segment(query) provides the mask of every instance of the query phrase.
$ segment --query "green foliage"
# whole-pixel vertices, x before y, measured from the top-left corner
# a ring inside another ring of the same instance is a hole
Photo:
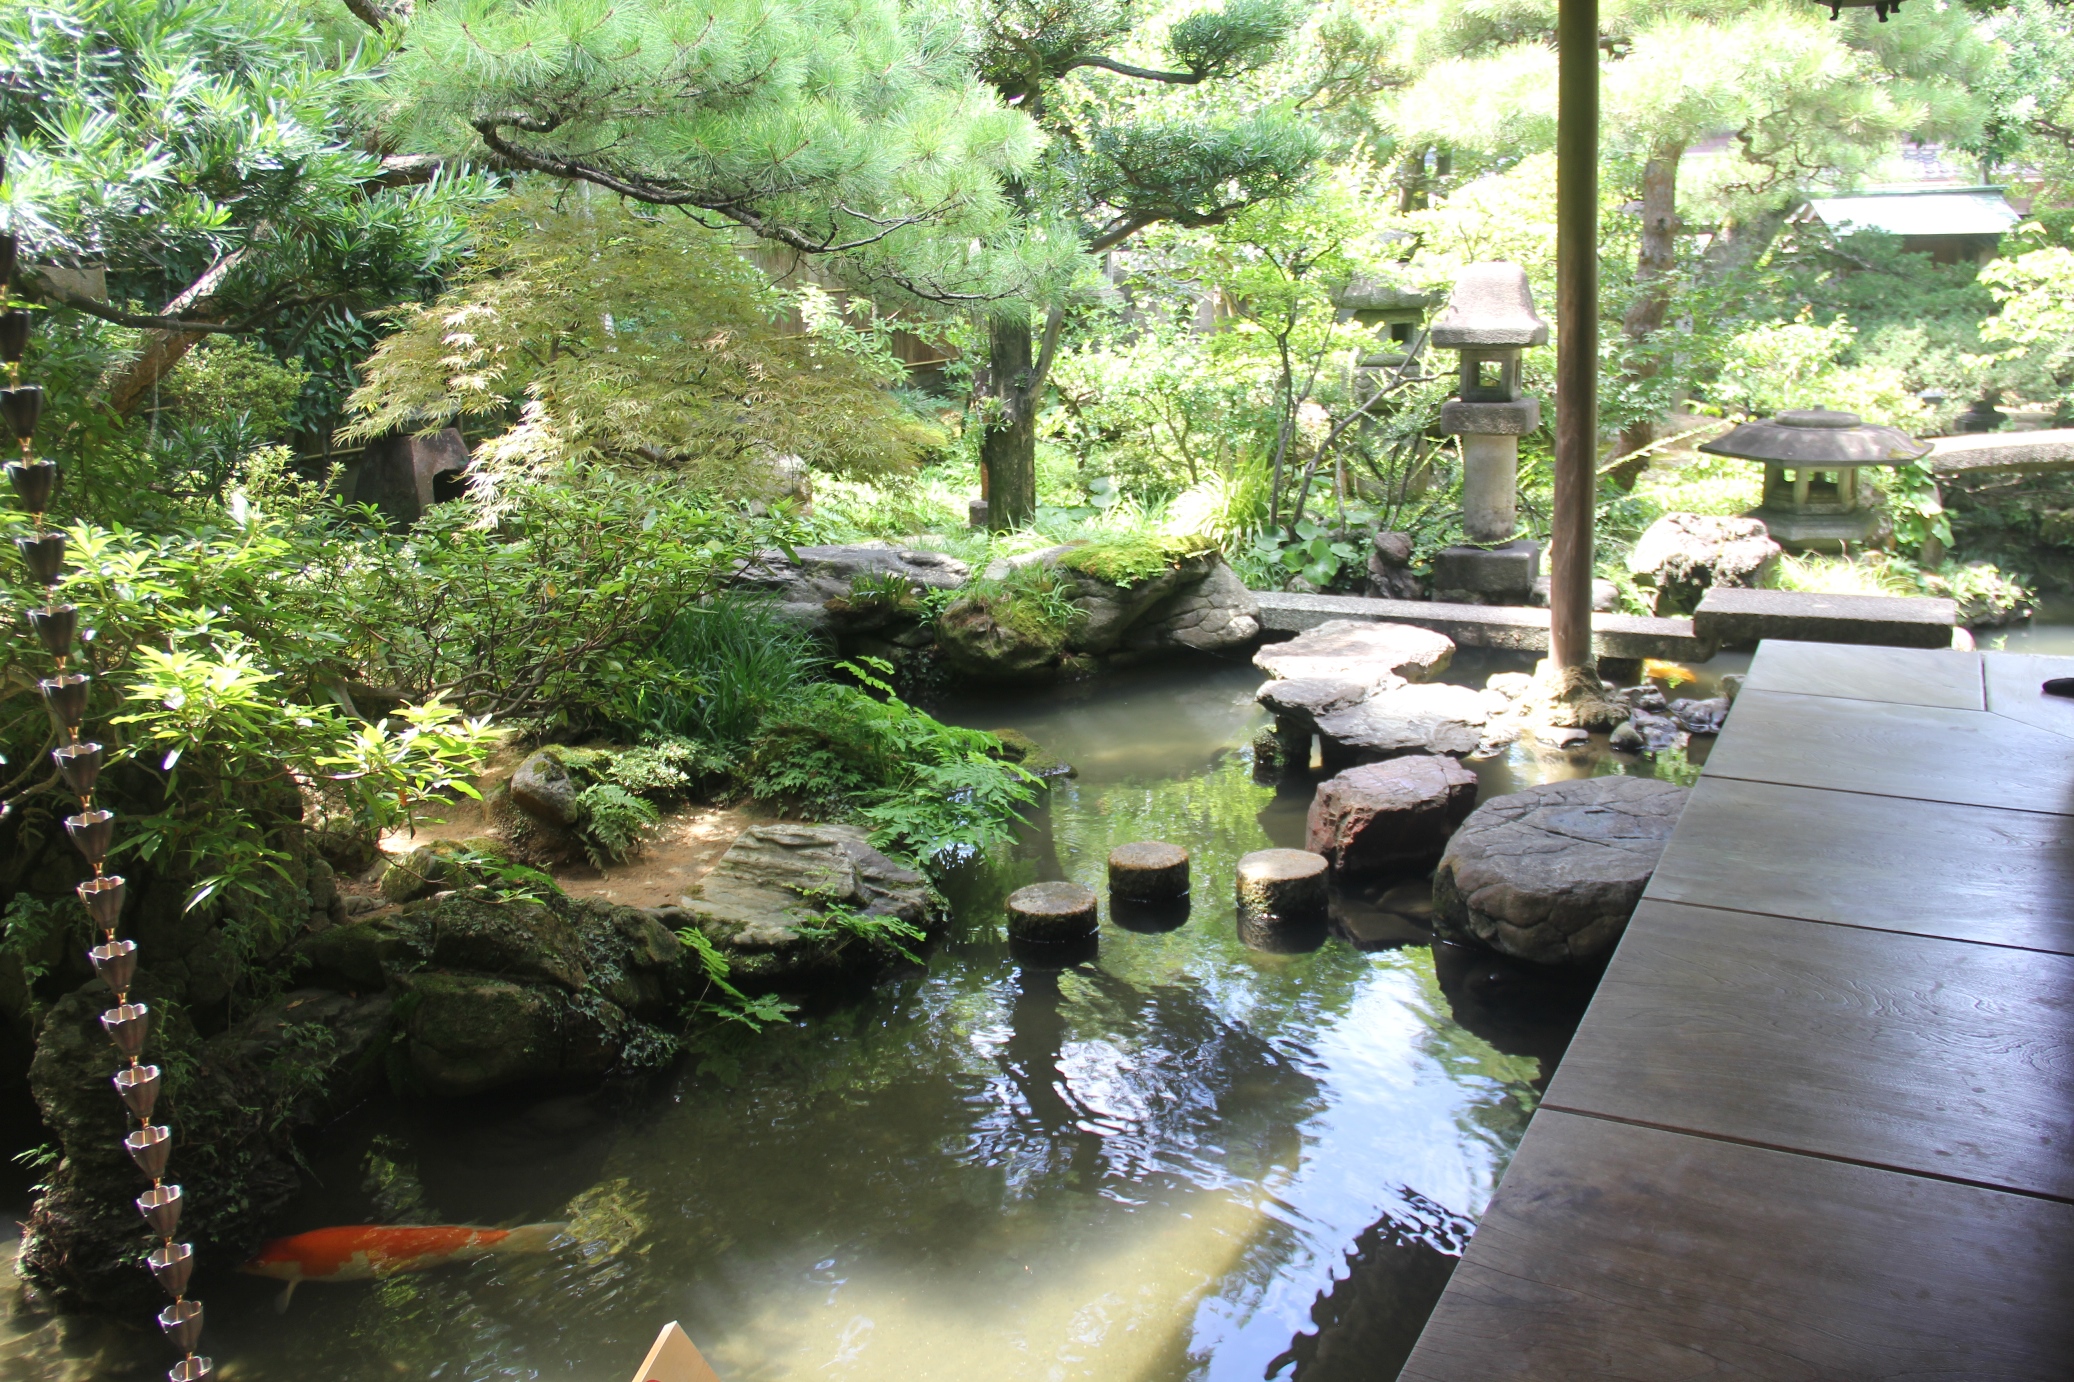
[[[19,892],[9,902],[0,919],[0,964],[14,968],[12,976],[0,967],[0,984],[19,983],[23,990],[31,989],[60,962],[64,951],[74,948],[75,941],[82,943],[91,934],[83,910],[64,902],[50,903],[25,892]]]
[[[771,1024],[783,1021],[797,1008],[769,994],[748,996],[729,982],[730,963],[698,926],[690,926],[677,931],[678,939],[697,955],[707,983],[706,989],[690,1005],[690,1011],[715,1017],[758,1033]]]
[[[603,9],[580,0],[511,5],[495,0],[432,0],[417,7],[374,95],[380,124],[407,149],[480,156],[486,149],[506,165],[593,183],[636,200],[705,213],[798,251],[835,255],[844,280],[952,300],[989,291],[1004,270],[1018,282],[1025,259],[1043,262],[1053,251],[1012,233],[1000,182],[1027,170],[1037,141],[1027,118],[997,102],[969,75],[958,13],[949,6],[880,0],[799,0],[746,6],[710,0],[626,0]]]
[[[1098,538],[1072,547],[1058,557],[1058,566],[1119,586],[1135,585],[1152,579],[1173,568],[1180,559],[1206,551],[1206,544],[1161,536],[1126,535]]]
[[[641,690],[633,720],[729,753],[748,742],[766,716],[795,699],[818,674],[826,660],[808,630],[776,613],[767,602],[728,596],[681,610],[657,644],[656,659],[671,670],[668,681]]]
[[[857,941],[868,951],[883,960],[900,959],[916,964],[923,963],[910,947],[922,944],[927,938],[926,930],[895,915],[869,913],[822,898],[815,901],[821,909],[819,920],[796,927],[798,934],[813,939]]]
[[[1012,630],[1024,643],[1046,650],[1051,657],[1062,655],[1070,636],[1086,616],[1072,600],[1074,585],[1047,563],[1033,561],[1014,566],[1001,578],[979,577],[960,589],[959,597],[983,610],[999,626]]]
[[[735,238],[677,214],[659,213],[579,191],[554,198],[544,186],[526,186],[482,214],[477,252],[467,272],[435,301],[397,313],[399,329],[363,364],[347,438],[363,439],[464,418],[516,423],[477,447],[478,470],[538,472],[571,460],[673,470],[696,484],[731,493],[775,496],[793,483],[779,458],[794,457],[826,473],[868,476],[906,468],[936,434],[885,387],[903,376],[880,325],[858,329],[817,287],[783,291],[741,252]]]
[[[652,802],[613,782],[596,782],[582,790],[575,799],[579,815],[578,834],[593,865],[603,870],[610,863],[622,862],[640,851],[650,831],[660,820],[660,812]]]
[[[872,826],[874,843],[925,862],[949,852],[984,849],[1005,840],[1021,812],[1036,798],[1037,779],[999,757],[999,742],[984,732],[946,725],[900,701],[882,678],[886,665],[871,659],[868,667],[846,662],[839,668],[865,684],[816,683],[767,724],[752,743],[744,780],[753,797],[781,803],[810,816],[857,815]]]

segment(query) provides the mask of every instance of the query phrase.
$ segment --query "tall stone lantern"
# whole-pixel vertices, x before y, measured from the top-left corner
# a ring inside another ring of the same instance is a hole
[[[1436,598],[1524,604],[1531,600],[1540,557],[1538,543],[1517,539],[1518,439],[1540,426],[1540,400],[1521,392],[1523,350],[1547,343],[1550,328],[1537,314],[1525,271],[1514,263],[1501,261],[1471,265],[1459,276],[1446,307],[1430,331],[1433,346],[1459,352],[1459,396],[1443,406],[1440,430],[1462,438],[1464,529],[1473,546],[1450,547],[1436,556],[1433,584]]]
[[[1763,504],[1744,516],[1760,519],[1783,549],[1796,552],[1841,552],[1851,542],[1862,542],[1876,534],[1879,514],[1864,503],[1857,471],[1868,466],[1900,466],[1926,455],[1933,448],[1894,427],[1864,424],[1856,414],[1826,409],[1784,411],[1768,419],[1744,422],[1722,436],[1699,447],[1699,451],[1761,463],[1766,473]]]

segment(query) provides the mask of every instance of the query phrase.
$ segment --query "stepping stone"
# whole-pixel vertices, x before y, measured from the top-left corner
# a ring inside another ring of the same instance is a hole
[[[1447,845],[1433,883],[1436,928],[1523,960],[1545,965],[1588,961],[1609,951],[1624,931],[1685,805],[1688,789],[1650,779],[1610,776],[1544,784],[1487,802],[1472,813]]]
[[[1289,849],[1269,849],[1248,853],[1240,859],[1236,873],[1236,889],[1239,915],[1242,921],[1297,923],[1321,918],[1326,911],[1328,862],[1321,854]]]
[[[1449,684],[1409,685],[1375,695],[1349,708],[1319,718],[1316,726],[1327,767],[1380,760],[1407,754],[1442,754],[1460,757],[1475,751],[1482,741],[1488,713],[1482,692]]]
[[[1120,846],[1111,852],[1108,862],[1109,887],[1113,900],[1143,903],[1171,902],[1186,897],[1190,889],[1190,860],[1187,850],[1162,842],[1138,842]]]
[[[1313,729],[1318,718],[1351,708],[1381,689],[1396,689],[1408,683],[1391,674],[1381,685],[1341,679],[1306,677],[1292,680],[1272,679],[1263,684],[1256,693],[1256,700],[1278,719],[1278,727],[1292,722]]]
[[[1091,889],[1071,882],[1046,882],[1027,886],[1016,891],[1007,901],[1009,935],[1013,940],[1037,944],[1060,944],[1083,940],[1096,933],[1098,926],[1098,898]]]
[[[1328,859],[1337,873],[1349,878],[1428,867],[1441,856],[1452,833],[1475,808],[1479,779],[1453,758],[1430,755],[1411,755],[1347,770],[1319,785],[1308,815],[1307,849]]]
[[[1272,677],[1285,680],[1313,678],[1376,685],[1391,677],[1421,683],[1448,667],[1456,644],[1444,635],[1410,625],[1332,619],[1283,642],[1263,646],[1255,655],[1254,664]]]

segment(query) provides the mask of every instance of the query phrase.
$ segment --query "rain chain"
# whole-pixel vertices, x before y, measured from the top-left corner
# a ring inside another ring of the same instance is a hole
[[[76,889],[102,941],[88,952],[94,970],[115,997],[116,1005],[102,1013],[100,1022],[126,1063],[112,1081],[137,1126],[124,1137],[124,1148],[152,1185],[135,1202],[160,1244],[147,1255],[149,1270],[173,1301],[157,1315],[161,1329],[184,1357],[168,1374],[170,1382],[202,1382],[215,1372],[212,1360],[195,1352],[203,1322],[203,1305],[185,1295],[195,1262],[193,1244],[174,1240],[183,1210],[183,1188],[164,1179],[171,1148],[171,1128],[151,1121],[162,1083],[159,1067],[141,1063],[151,1015],[147,1004],[129,1000],[138,961],[137,943],[116,937],[126,881],[104,869],[114,835],[114,813],[94,806],[94,789],[103,764],[103,746],[80,738],[91,677],[67,670],[79,629],[76,605],[48,603],[27,613],[44,651],[56,661],[56,674],[38,684],[64,741],[51,754],[62,778],[79,803],[79,812],[66,818],[64,828],[94,873]],[[18,252],[15,235],[0,235],[0,358],[7,366],[8,386],[0,391],[0,411],[20,442],[20,456],[5,466],[18,499],[32,517],[33,533],[14,540],[32,577],[49,590],[63,579],[67,539],[62,532],[44,529],[44,516],[58,477],[58,466],[33,456],[33,438],[45,401],[43,388],[19,380],[30,329],[30,313],[9,303]]]

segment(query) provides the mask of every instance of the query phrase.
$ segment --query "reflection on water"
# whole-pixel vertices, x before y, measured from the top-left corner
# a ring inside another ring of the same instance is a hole
[[[2036,655],[2063,656],[2074,655],[2074,595],[2046,594],[2037,599],[2037,614],[2030,620],[2001,630],[1981,630],[1976,636],[1978,646],[1983,649]]]
[[[962,723],[1021,728],[1077,767],[1013,850],[948,880],[959,921],[925,967],[698,1060],[654,1089],[612,1096],[363,1110],[311,1150],[311,1183],[281,1231],[401,1215],[481,1224],[571,1218],[578,1246],[551,1257],[498,1259],[372,1284],[303,1287],[285,1317],[273,1314],[271,1283],[221,1276],[201,1283],[224,1381],[547,1378],[623,1382],[662,1322],[678,1318],[729,1382],[1021,1379],[1367,1379],[1393,1375],[1483,1207],[1581,1010],[1580,992],[1467,953],[1423,944],[1425,882],[1392,879],[1338,899],[1335,930],[1279,954],[1246,946],[1236,932],[1229,884],[1240,853],[1302,842],[1309,787],[1256,782],[1246,744],[1262,723],[1249,668],[1199,668],[944,710]],[[1027,881],[1068,877],[1101,889],[1108,850],[1144,838],[1190,848],[1197,887],[1189,913],[1106,923],[1091,955],[1012,955],[1001,927],[1001,899]],[[1652,769],[1600,749],[1575,758],[1529,746],[1483,768],[1486,793],[1554,775]],[[17,1356],[9,1376],[53,1382],[65,1369]]]

